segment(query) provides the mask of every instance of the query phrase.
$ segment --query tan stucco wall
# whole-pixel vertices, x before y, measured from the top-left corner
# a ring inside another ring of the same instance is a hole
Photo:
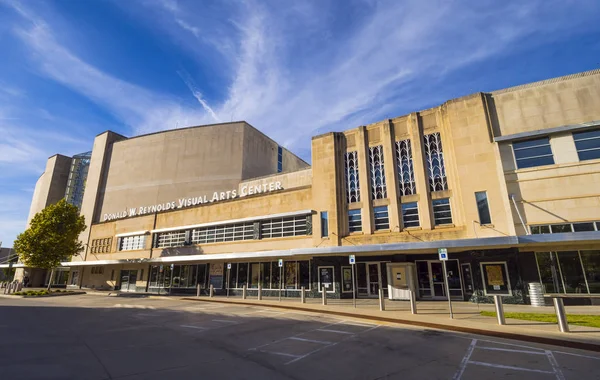
[[[204,254],[239,252],[248,252],[268,250],[311,247],[313,243],[311,236],[254,240],[226,243],[215,243],[168,249],[151,249],[151,234],[146,235],[145,250],[117,251],[117,240],[114,236],[118,234],[156,229],[188,226],[197,224],[263,216],[267,215],[305,210],[311,210],[312,200],[312,192],[309,186],[290,190],[283,190],[270,194],[261,194],[184,209],[156,214],[156,224],[154,215],[149,215],[124,219],[93,225],[90,240],[100,238],[113,237],[112,250],[109,254],[87,254],[87,261],[159,257],[163,255]]]
[[[550,223],[557,223],[600,220],[600,160],[579,161],[571,131],[565,131],[548,134],[555,164],[521,169],[516,168],[511,141],[498,143],[502,164],[509,194],[513,194],[525,223],[530,225]],[[503,135],[532,131],[541,131],[566,125],[586,123],[600,120],[600,69],[570,76],[534,83],[492,93],[498,116],[498,126]],[[524,235],[525,231],[512,206],[517,233]]]
[[[64,198],[72,159],[68,157],[60,155],[54,155],[48,159],[45,170],[36,183],[27,223],[27,228],[31,219],[39,212],[49,205],[55,203]]]
[[[503,136],[522,132],[546,129],[565,125],[583,123],[600,119],[600,70],[594,70],[565,77],[556,78],[497,91],[491,92],[498,119],[498,133]]]

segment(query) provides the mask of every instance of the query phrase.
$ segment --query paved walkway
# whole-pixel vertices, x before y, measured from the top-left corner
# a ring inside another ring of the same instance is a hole
[[[240,297],[208,297],[204,296],[199,298],[187,296],[184,300],[249,304],[305,310],[371,319],[387,322],[413,325],[514,339],[592,350],[600,352],[600,329],[580,326],[570,325],[571,333],[560,333],[557,324],[542,322],[506,319],[506,326],[498,325],[495,317],[483,317],[478,312],[483,310],[495,311],[494,304],[475,304],[468,302],[453,302],[454,319],[449,319],[448,302],[417,301],[417,314],[411,314],[409,301],[385,301],[386,311],[379,311],[379,301],[375,299],[358,300],[355,309],[352,300],[328,300],[327,306],[321,305],[321,299],[307,299],[304,305],[297,299],[264,298],[260,301],[253,299],[244,300]],[[534,312],[554,314],[554,307],[534,307],[526,305],[505,305],[505,312]],[[567,314],[585,314],[600,315],[600,306],[571,306],[566,308]]]

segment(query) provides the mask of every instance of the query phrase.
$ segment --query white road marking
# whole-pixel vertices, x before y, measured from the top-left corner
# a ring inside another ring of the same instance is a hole
[[[587,355],[584,355],[572,353],[560,351],[553,351],[553,353],[557,353],[566,355],[570,355],[579,357],[591,359],[600,360],[600,357],[596,357]]]
[[[472,364],[477,365],[498,368],[507,369],[521,371],[535,372],[540,373],[553,374],[556,372],[552,371],[546,371],[542,370],[532,369],[521,367],[503,365],[484,362],[474,361],[468,361],[468,364]]]
[[[308,339],[297,337],[291,337],[287,339],[302,341],[315,343],[328,345],[333,344],[333,342],[323,341]]]
[[[228,320],[217,319],[213,319],[212,321],[217,322],[233,324],[237,324],[240,322]]]
[[[468,348],[466,353],[461,362],[459,369],[459,371],[454,375],[453,380],[460,380],[465,370],[471,356],[477,343],[477,339],[472,339],[472,341]]]
[[[565,380],[564,374],[562,372],[552,352],[548,350],[545,351],[545,352],[548,359],[553,369],[554,373],[556,376],[557,380]]]
[[[284,356],[297,358],[300,356],[296,355],[285,353],[273,351],[270,351],[258,350],[259,352],[272,354]]]
[[[476,347],[479,349],[496,351],[513,352],[529,354],[538,355],[545,355],[545,353],[543,352],[530,351],[524,350],[520,350],[508,349],[491,347],[481,346]]]
[[[207,328],[198,326],[186,325],[180,325],[180,327],[196,329],[207,330]]]
[[[327,332],[336,333],[342,334],[355,335],[355,333],[344,331],[329,329],[317,329],[317,331]]]

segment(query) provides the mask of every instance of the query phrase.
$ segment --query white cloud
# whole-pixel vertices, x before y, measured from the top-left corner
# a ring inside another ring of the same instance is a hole
[[[551,1],[509,2],[424,2],[416,0],[398,2],[370,1],[364,3],[352,26],[345,25],[345,33],[338,33],[333,26],[338,19],[325,2],[305,2],[291,9],[286,2],[279,8],[271,3],[247,1],[232,13],[227,43],[234,39],[234,51],[222,60],[234,58],[228,97],[211,109],[220,117],[228,120],[230,115],[247,120],[286,146],[297,147],[308,142],[309,135],[330,130],[342,130],[387,117],[389,112],[413,111],[412,107],[444,101],[445,96],[432,87],[425,98],[415,98],[415,89],[432,84],[442,76],[471,64],[535,44],[543,44],[573,31],[573,20],[580,20],[580,25],[593,20],[591,9],[599,10],[591,1],[569,2]],[[160,24],[180,41],[191,32],[197,12],[193,2],[179,3],[177,8],[168,8],[173,22],[168,24],[162,15]],[[207,47],[183,43],[184,47],[194,52]],[[314,44],[312,55],[297,55]],[[526,40],[535,35],[534,43]]]

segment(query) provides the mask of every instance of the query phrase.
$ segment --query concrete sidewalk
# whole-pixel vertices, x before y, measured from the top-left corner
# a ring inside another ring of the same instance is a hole
[[[279,302],[277,298],[265,297],[260,301],[254,298],[244,300],[240,297],[186,297],[181,299],[192,301],[214,302],[265,306],[330,314],[388,322],[491,336],[589,350],[600,352],[600,329],[596,328],[569,325],[571,333],[561,333],[555,323],[506,319],[506,325],[498,325],[496,318],[480,316],[479,311],[495,311],[494,304],[475,304],[468,302],[453,302],[454,319],[449,319],[448,302],[424,301],[417,302],[417,314],[411,314],[409,301],[385,301],[386,311],[380,311],[378,299],[357,300],[357,307],[354,309],[352,300],[329,300],[327,306],[321,305],[321,299],[306,299],[307,303],[302,304],[299,299],[284,298]],[[535,308],[527,305],[505,305],[505,312],[536,312],[554,314],[554,307]],[[566,308],[567,314],[587,314],[600,315],[600,306],[572,306]]]

